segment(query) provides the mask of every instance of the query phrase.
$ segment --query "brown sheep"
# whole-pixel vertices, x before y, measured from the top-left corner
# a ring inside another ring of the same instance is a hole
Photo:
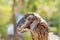
[[[36,14],[38,13],[31,12],[27,14],[19,21],[20,22],[16,25],[21,28],[20,29],[20,30],[25,29],[25,28],[30,30],[33,38],[31,39],[36,40],[48,40],[48,32],[49,34],[48,26],[44,19],[43,19],[38,15]],[[26,30],[22,32],[28,31]]]

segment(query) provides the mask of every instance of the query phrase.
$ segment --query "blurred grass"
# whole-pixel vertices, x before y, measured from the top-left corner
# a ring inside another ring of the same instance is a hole
[[[55,27],[50,27],[50,31],[56,33],[57,32],[57,28]]]

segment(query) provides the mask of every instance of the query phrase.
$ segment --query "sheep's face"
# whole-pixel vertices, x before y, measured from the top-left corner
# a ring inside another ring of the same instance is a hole
[[[44,27],[44,29],[46,25],[47,26],[46,24],[45,26],[46,22],[40,17],[39,16],[39,15],[32,13],[28,14],[26,14],[19,22],[17,26],[18,26],[18,31],[20,29],[21,30],[27,28],[25,29],[29,29],[33,31],[38,25],[39,23],[39,25]]]
[[[17,26],[18,26],[18,30],[21,29],[27,28],[30,29],[30,26],[33,21],[36,20],[36,16],[35,18],[34,14],[26,14],[19,22]]]

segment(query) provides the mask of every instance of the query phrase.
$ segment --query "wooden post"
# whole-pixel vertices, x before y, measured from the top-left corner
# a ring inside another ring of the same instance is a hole
[[[18,14],[20,6],[21,6],[22,2],[22,0],[20,0],[18,1],[18,5],[16,7],[16,0],[13,0],[13,11],[12,9],[13,13],[13,17],[14,29],[14,40],[18,40],[17,28],[16,24],[17,26],[16,22],[16,18]],[[19,40],[20,40],[20,39],[19,38]]]
[[[17,40],[17,32],[16,21],[16,16],[15,13],[16,15],[15,10],[15,2],[17,1],[13,0],[13,17],[14,29],[14,40]]]

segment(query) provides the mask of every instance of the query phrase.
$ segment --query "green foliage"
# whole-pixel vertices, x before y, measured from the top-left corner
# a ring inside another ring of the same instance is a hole
[[[30,31],[22,33],[23,37],[24,40],[32,40],[32,36]]]
[[[51,27],[50,30],[51,31],[55,33],[57,32],[57,28],[55,27]]]
[[[0,26],[0,37],[5,36],[3,37],[7,37],[8,36],[7,31],[7,27],[5,27],[5,24],[4,26]]]
[[[12,11],[12,7],[13,6],[9,5],[8,1],[9,2],[8,0],[0,0],[0,38],[2,36],[7,37],[7,28],[5,27],[7,24],[8,23],[11,21]]]
[[[1,6],[0,9],[0,25],[3,25],[8,23],[8,22],[11,18],[12,14],[12,10],[11,6],[7,5],[3,5],[5,6]]]

